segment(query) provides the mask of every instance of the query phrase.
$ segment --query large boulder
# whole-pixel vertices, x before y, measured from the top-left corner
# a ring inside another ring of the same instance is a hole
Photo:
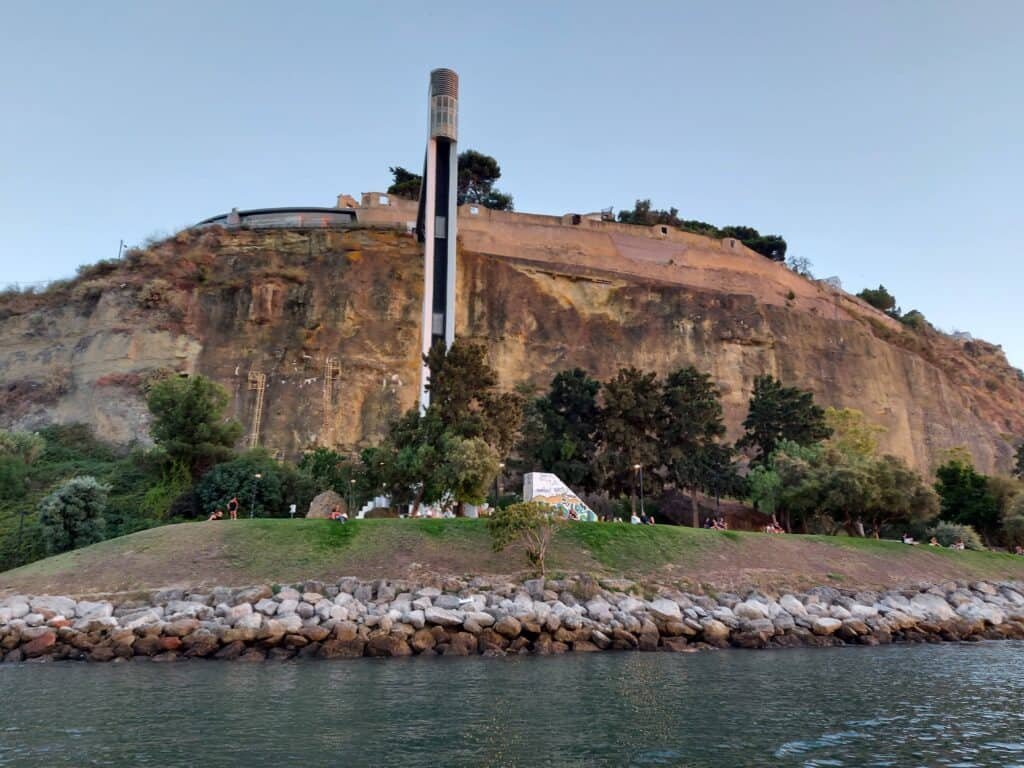
[[[337,505],[343,513],[348,511],[347,504],[339,494],[332,490],[328,490],[321,493],[314,497],[306,514],[306,518],[325,519],[329,518],[331,511]]]

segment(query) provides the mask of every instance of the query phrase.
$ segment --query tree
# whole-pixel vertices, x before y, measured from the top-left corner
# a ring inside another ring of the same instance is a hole
[[[430,393],[430,409],[436,412],[445,429],[463,438],[481,437],[504,458],[515,444],[522,417],[522,398],[516,393],[500,393],[497,388],[497,372],[486,362],[486,350],[483,345],[457,339],[448,350],[442,344],[435,344],[426,357],[431,376],[427,386]]]
[[[847,408],[839,409],[828,407],[824,413],[826,426],[833,431],[828,440],[829,445],[848,455],[867,457],[874,455],[878,447],[878,435],[885,433],[886,428],[869,423],[861,411]]]
[[[390,167],[389,170],[393,177],[393,182],[387,189],[387,193],[401,198],[413,200],[418,200],[420,196],[420,192],[422,185],[422,177],[409,171],[403,167],[399,166],[395,167]]]
[[[951,459],[937,469],[935,489],[941,500],[941,518],[946,521],[973,527],[985,536],[991,536],[999,524],[998,503],[989,490],[986,476],[977,472],[970,462],[960,459]]]
[[[1017,447],[1015,456],[1014,475],[1019,478],[1024,479],[1024,440]]]
[[[661,413],[661,388],[654,373],[645,373],[633,367],[621,369],[615,377],[602,385],[603,405],[600,413],[599,442],[600,447],[599,462],[607,490],[617,494],[630,493],[634,513],[637,471],[637,465],[649,471],[649,481],[657,480],[652,470],[662,465],[658,443],[658,432]]]
[[[196,479],[216,463],[231,458],[234,444],[242,434],[242,426],[233,420],[224,420],[223,414],[229,399],[227,391],[219,384],[201,375],[187,377],[172,376],[157,382],[151,389],[148,396],[148,406],[153,418],[150,433],[157,445],[163,447],[172,462],[182,462]]]
[[[736,446],[754,448],[756,460],[763,461],[772,454],[781,441],[788,440],[801,445],[807,445],[829,438],[833,432],[826,422],[824,410],[815,404],[811,393],[794,387],[784,387],[780,381],[768,375],[761,375],[756,378],[747,416],[743,424],[745,433]]]
[[[808,279],[814,279],[813,268],[813,263],[806,257],[790,255],[786,261],[786,265],[790,270],[799,275]]]
[[[1024,546],[1024,493],[1020,493],[1012,499],[1002,520],[1003,536],[1007,545],[1011,547]]]
[[[499,470],[499,460],[495,449],[481,438],[461,438],[447,433],[442,445],[443,455],[442,469],[445,479],[445,489],[450,496],[452,501],[460,507],[464,504],[481,504],[486,499],[489,488]]]
[[[458,154],[458,201],[460,205],[469,203],[500,210],[513,210],[513,197],[502,193],[493,186],[501,176],[500,166],[494,157],[470,149]]]
[[[323,447],[319,447],[311,452],[304,454],[298,464],[298,469],[311,479],[318,491],[333,490],[343,496],[348,494],[351,479],[356,476],[356,465],[353,460],[331,449]]]
[[[778,235],[762,235],[755,229],[749,227],[729,226],[722,228],[722,237],[732,237],[738,239],[747,247],[765,257],[777,262],[785,262],[787,249],[787,244],[784,238]]]
[[[926,485],[920,475],[908,467],[902,459],[891,455],[886,455],[872,461],[869,472],[874,489],[864,514],[876,538],[880,537],[882,527],[886,525],[906,524],[913,525],[927,523],[937,516],[940,510],[939,498],[934,489]]]
[[[718,389],[708,374],[699,372],[695,367],[690,366],[671,372],[666,378],[662,387],[662,410],[659,433],[663,459],[677,487],[687,490],[692,498],[692,527],[700,527],[697,491],[711,485],[713,475],[721,470],[721,454],[713,449],[718,439],[726,432]]]
[[[46,439],[35,433],[0,430],[0,499],[19,499],[27,493],[29,469],[42,454],[46,447]]]
[[[488,526],[494,551],[499,552],[514,542],[521,543],[525,550],[527,558],[539,576],[546,576],[546,554],[556,532],[566,521],[552,506],[539,502],[525,502],[510,505],[504,509],[496,510],[488,520]]]
[[[599,412],[597,401],[600,384],[580,368],[556,374],[546,395],[535,399],[529,404],[528,425],[523,431],[524,438],[520,450],[528,467],[554,473],[571,487],[591,492],[597,489],[597,479],[594,469]]]
[[[856,295],[873,307],[888,314],[893,314],[896,309],[897,305],[896,299],[882,284],[876,289],[865,289]]]
[[[239,517],[279,517],[287,515],[288,503],[300,503],[286,498],[287,479],[285,470],[265,452],[257,450],[246,453],[231,461],[219,464],[204,475],[196,490],[203,514],[208,514],[217,509],[225,511],[229,501],[233,498],[239,500]]]
[[[93,476],[77,476],[66,482],[42,500],[39,507],[39,520],[45,549],[50,555],[79,548],[103,540],[106,534],[106,523],[104,516],[110,486],[99,483]]]

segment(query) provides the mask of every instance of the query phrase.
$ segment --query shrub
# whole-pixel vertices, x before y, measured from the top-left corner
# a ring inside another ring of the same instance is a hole
[[[1003,526],[1003,534],[1007,545],[1012,548],[1018,546],[1024,546],[1024,514],[1010,516],[1004,519]]]
[[[42,501],[39,508],[39,517],[44,544],[48,553],[55,554],[88,545],[102,540],[106,533],[106,522],[104,518],[109,487],[100,483],[92,476],[78,476],[63,484]]]
[[[973,527],[969,525],[962,525],[946,522],[940,522],[926,532],[929,537],[934,536],[942,546],[947,547],[952,546],[957,540],[962,541],[967,549],[981,551],[986,550],[980,537]]]
[[[494,551],[499,552],[514,542],[518,542],[524,547],[528,561],[538,574],[542,576],[546,574],[545,558],[550,544],[556,531],[565,521],[561,514],[549,505],[539,502],[523,502],[495,511],[488,521],[488,527]]]
[[[233,460],[216,466],[203,477],[196,489],[202,513],[208,514],[217,509],[226,510],[227,503],[234,497],[239,500],[239,516],[276,517],[286,516],[288,504],[302,501],[285,498],[290,483],[289,472],[262,451],[252,451]]]

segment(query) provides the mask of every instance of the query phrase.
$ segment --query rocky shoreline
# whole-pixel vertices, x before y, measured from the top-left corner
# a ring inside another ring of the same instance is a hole
[[[586,575],[556,580],[499,581],[482,578],[436,580],[432,585],[344,578],[333,584],[314,582],[284,587],[260,585],[239,589],[218,588],[202,593],[173,589],[158,591],[145,600],[76,600],[70,597],[16,596],[0,599],[0,655],[5,663],[74,660],[98,662],[140,660],[163,662],[202,658],[249,661],[445,655],[551,654],[621,650],[685,652],[726,647],[755,648],[1024,639],[1024,582],[949,582],[878,591],[816,587],[805,592],[693,594],[616,579],[597,581]]]

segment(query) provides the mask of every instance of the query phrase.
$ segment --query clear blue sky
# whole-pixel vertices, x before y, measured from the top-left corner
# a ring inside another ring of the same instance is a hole
[[[1024,272],[1019,235],[1024,219],[1024,3],[1017,0],[967,2],[514,2],[492,11],[487,2],[391,3],[308,2],[6,3],[0,19],[0,284],[69,276],[77,265],[116,255],[119,238],[134,243],[231,208],[295,204],[332,205],[337,193],[384,189],[389,165],[420,166],[426,126],[426,84],[430,68],[449,66],[461,73],[461,145],[496,155],[504,171],[500,187],[514,195],[518,210],[550,213],[628,207],[638,196],[715,224],[746,224],[788,238],[790,253],[811,258],[818,276],[839,275],[848,291],[885,283],[905,309],[918,308],[943,329],[962,329],[1003,345],[1014,363],[1024,367]]]

